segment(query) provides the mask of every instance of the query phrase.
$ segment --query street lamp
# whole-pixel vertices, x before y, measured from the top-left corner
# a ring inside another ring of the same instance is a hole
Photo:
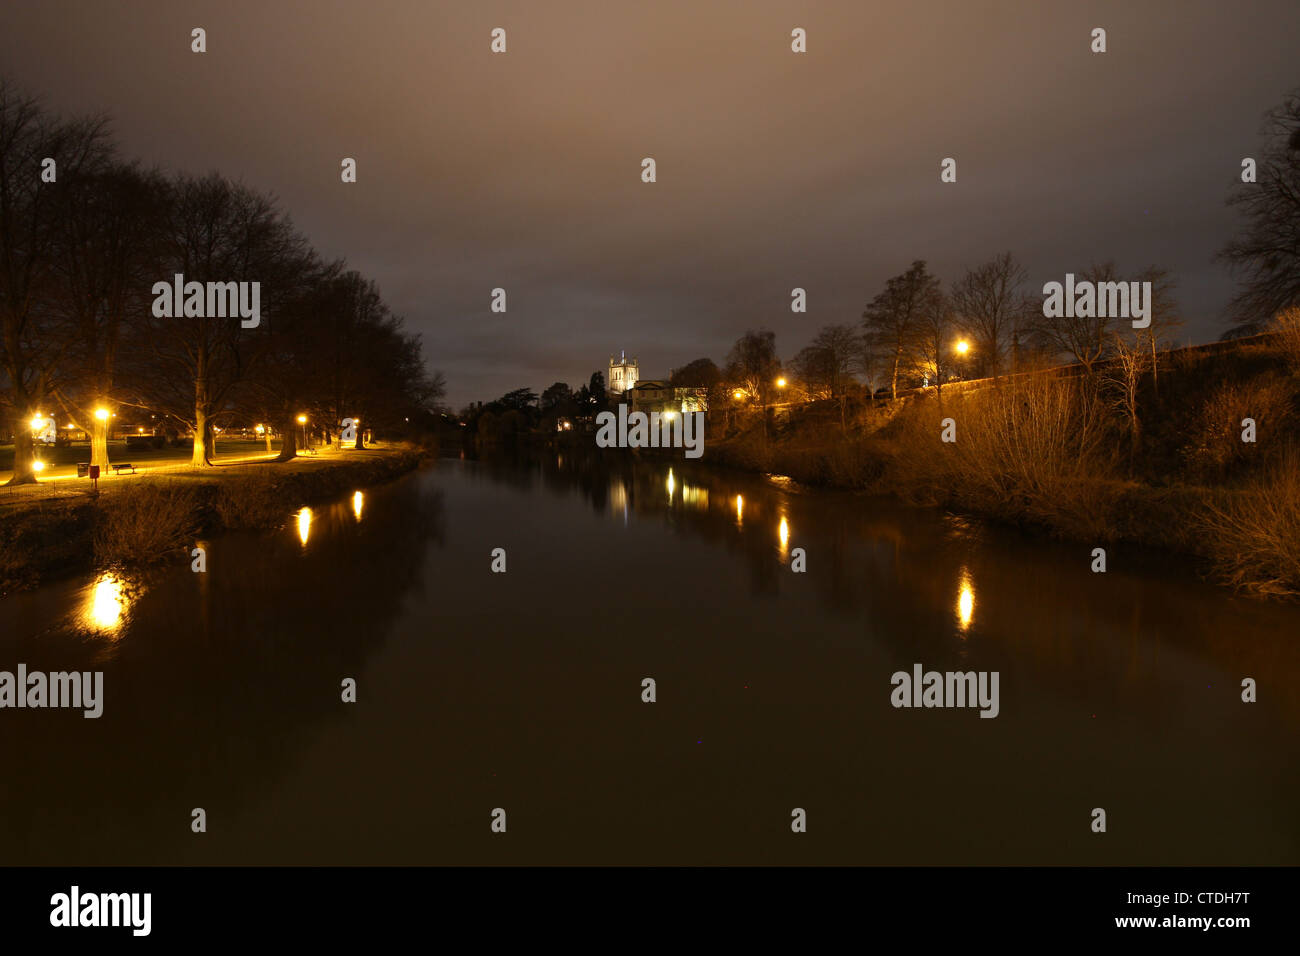
[[[968,352],[970,348],[970,343],[966,340],[962,339],[957,341],[955,345],[955,350],[959,356],[965,356]]]
[[[777,387],[781,388],[785,388],[787,384],[787,380],[783,377],[779,377],[776,381]]]
[[[108,410],[104,408],[97,408],[94,414],[96,418],[102,421],[107,421],[110,414]]]

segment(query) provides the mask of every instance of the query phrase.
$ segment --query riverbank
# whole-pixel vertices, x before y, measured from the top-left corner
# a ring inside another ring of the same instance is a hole
[[[897,402],[853,408],[843,419],[837,402],[822,402],[800,408],[781,421],[749,421],[723,439],[710,439],[705,456],[710,463],[750,471],[781,474],[807,485],[883,494],[1018,526],[1036,533],[1093,547],[1130,544],[1169,550],[1199,558],[1207,578],[1256,597],[1300,598],[1300,448],[1293,437],[1300,412],[1300,382],[1276,351],[1259,347],[1173,365],[1137,386],[1137,421],[1116,411],[1113,385],[1105,382],[1092,394],[1083,382],[1042,378],[1003,383],[968,392],[923,393]]]
[[[30,589],[53,577],[100,568],[141,566],[187,555],[199,535],[239,529],[268,530],[281,526],[297,508],[360,488],[378,484],[417,468],[425,453],[405,447],[389,446],[334,451],[284,462],[267,461],[182,470],[103,481],[98,496],[81,489],[53,492],[40,487],[0,497],[0,593]]]

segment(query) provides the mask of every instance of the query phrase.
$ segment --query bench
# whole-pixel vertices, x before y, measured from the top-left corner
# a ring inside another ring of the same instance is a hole
[[[318,456],[318,450],[314,447],[308,447],[304,448],[298,449],[299,453],[312,456]]]
[[[129,463],[120,463],[111,465],[115,472],[120,475],[124,469],[130,469],[131,473],[135,474],[136,470],[133,464]]]

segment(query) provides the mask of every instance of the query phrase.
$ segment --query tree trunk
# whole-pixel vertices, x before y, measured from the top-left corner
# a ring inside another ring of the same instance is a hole
[[[206,423],[205,450],[205,464],[211,465],[213,457],[216,452],[216,435],[212,419],[208,419]]]
[[[90,430],[91,438],[91,464],[99,466],[102,474],[107,474],[109,463],[107,447],[107,439],[109,423],[107,419],[101,420],[97,417],[92,417]]]
[[[272,444],[271,431],[269,427],[264,430],[266,450],[268,454],[273,451]]]
[[[32,466],[35,459],[35,448],[30,429],[21,427],[23,423],[19,423],[19,427],[15,429],[14,467],[12,476],[6,485],[32,484],[37,482],[36,474]]]
[[[358,426],[354,426],[356,429],[355,449],[360,450],[364,450],[366,447],[364,443],[364,431]]]
[[[275,461],[290,461],[296,458],[297,447],[296,443],[298,426],[293,415],[289,415],[281,429],[282,439],[281,450]]]
[[[203,467],[209,464],[206,446],[206,441],[208,430],[208,421],[205,409],[201,404],[196,404],[195,415],[195,423],[191,466],[198,467]]]

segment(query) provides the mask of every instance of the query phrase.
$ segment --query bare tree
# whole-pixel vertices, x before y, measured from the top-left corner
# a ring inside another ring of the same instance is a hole
[[[939,290],[937,282],[920,303],[916,323],[916,339],[915,366],[918,373],[935,385],[937,395],[941,396],[944,379],[949,376],[955,349],[955,324],[950,300]]]
[[[1150,322],[1146,329],[1137,330],[1138,338],[1149,352],[1153,387],[1158,392],[1159,351],[1174,347],[1176,335],[1183,325],[1182,313],[1174,296],[1176,281],[1167,270],[1151,266],[1138,275],[1138,281],[1151,282],[1151,297],[1148,305]]]
[[[914,358],[919,318],[928,300],[939,289],[939,280],[928,272],[925,261],[916,260],[907,272],[888,279],[885,290],[874,298],[863,313],[864,325],[873,345],[889,357],[892,397],[897,398],[898,377],[900,369],[906,368]]]
[[[1069,316],[1063,308],[1060,316],[1047,316],[1041,311],[1035,316],[1033,328],[1042,341],[1053,351],[1067,355],[1083,367],[1086,382],[1091,386],[1097,385],[1097,365],[1107,354],[1113,342],[1117,316],[1102,315],[1103,309],[1093,308],[1091,316]],[[1120,281],[1114,261],[1108,261],[1099,265],[1095,264],[1079,275],[1081,280],[1096,284]]]
[[[162,258],[158,266],[160,281],[182,273],[186,282],[260,282],[262,314],[269,320],[280,304],[297,294],[296,274],[307,257],[306,244],[272,200],[214,174],[203,178],[180,176],[173,186]],[[239,317],[201,316],[149,318],[141,346],[149,351],[152,366],[146,375],[151,403],[194,431],[193,466],[211,464],[210,427],[213,417],[225,407],[236,387],[271,343],[265,327],[243,328]]]
[[[1247,221],[1245,233],[1229,243],[1222,253],[1242,286],[1232,306],[1237,332],[1247,333],[1260,332],[1274,315],[1300,303],[1300,88],[1285,96],[1284,102],[1267,114],[1262,132],[1269,139],[1257,168],[1257,183],[1238,183],[1228,202],[1244,211]]]
[[[24,95],[6,81],[0,81],[0,400],[15,434],[15,460],[10,484],[35,483],[35,449],[29,422],[34,413],[44,413],[74,337],[53,304],[58,283],[55,269],[60,237],[60,192],[84,170],[98,168],[109,154],[105,122],[98,119],[64,122],[49,115],[34,98]],[[54,182],[44,180],[46,158],[54,160]]]
[[[1153,367],[1153,357],[1147,350],[1148,342],[1145,330],[1137,330],[1137,334],[1130,336],[1118,331],[1114,332],[1111,349],[1112,359],[1105,368],[1102,381],[1103,386],[1112,406],[1126,422],[1130,438],[1130,457],[1137,455],[1141,440],[1141,424],[1139,402],[1139,391],[1142,379],[1148,369]]]
[[[768,404],[779,366],[775,345],[775,334],[768,330],[750,330],[740,337],[733,346],[728,356],[728,377],[739,384],[764,407]]]
[[[117,357],[129,324],[150,309],[149,290],[154,280],[152,251],[162,224],[166,184],[158,174],[146,174],[131,166],[116,164],[71,177],[61,196],[58,307],[66,322],[72,340],[62,372],[54,382],[54,394],[64,412],[91,437],[91,464],[108,467],[107,439],[111,410],[125,404],[140,404],[138,393],[118,381]]]
[[[972,340],[976,360],[987,375],[998,377],[1006,367],[1009,350],[1016,334],[1032,320],[1035,309],[1035,302],[1026,295],[1025,286],[1029,275],[1008,251],[970,270],[953,285],[951,296],[958,326]]]

